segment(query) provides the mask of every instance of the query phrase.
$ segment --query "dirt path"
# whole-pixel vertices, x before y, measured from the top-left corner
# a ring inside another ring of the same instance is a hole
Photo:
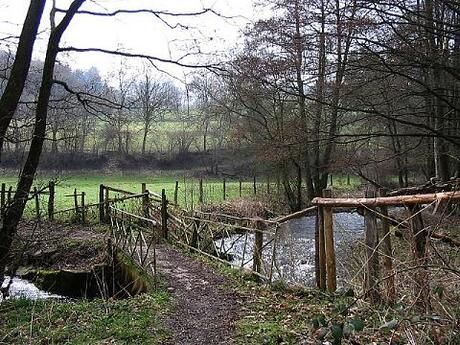
[[[181,345],[206,344],[233,344],[234,332],[234,324],[240,311],[241,300],[239,296],[224,286],[229,283],[227,279],[214,273],[209,267],[193,258],[189,257],[166,245],[160,245],[157,250],[157,270],[161,277],[166,281],[174,299],[174,314],[166,321],[166,325],[171,330],[172,336],[167,344]]]

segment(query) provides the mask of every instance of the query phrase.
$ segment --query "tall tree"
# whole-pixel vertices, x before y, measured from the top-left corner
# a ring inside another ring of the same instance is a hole
[[[44,9],[46,0],[31,0],[25,20],[22,29],[17,50],[8,81],[0,99],[0,161],[2,155],[6,132],[17,108],[21,96],[24,88],[31,62],[32,54],[34,45]]]
[[[0,282],[3,283],[6,265],[12,242],[16,234],[17,226],[23,214],[24,210],[40,159],[46,135],[48,108],[53,82],[56,59],[59,52],[59,44],[63,34],[71,22],[74,16],[85,0],[74,0],[70,5],[63,18],[57,25],[53,25],[54,19],[52,15],[52,24],[42,73],[42,77],[38,100],[35,112],[35,124],[31,143],[26,161],[22,169],[13,199],[11,204],[7,207],[0,230]]]

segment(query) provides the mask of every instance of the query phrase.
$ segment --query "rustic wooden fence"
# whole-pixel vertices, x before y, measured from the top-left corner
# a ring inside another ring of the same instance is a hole
[[[168,214],[169,221],[169,232],[172,240],[194,251],[222,262],[250,271],[256,276],[270,282],[274,279],[276,267],[276,246],[278,223],[261,219],[238,217],[224,214],[208,213],[197,211],[182,211],[178,213],[171,210]],[[242,253],[237,254],[233,249],[237,244],[242,245]]]
[[[363,290],[371,302],[378,303],[382,300],[393,304],[396,298],[395,277],[395,272],[393,268],[393,258],[390,225],[407,232],[411,242],[412,252],[412,261],[418,269],[414,275],[414,279],[419,289],[418,293],[417,302],[425,308],[427,307],[430,292],[428,282],[426,266],[427,262],[426,250],[428,241],[433,234],[423,225],[422,212],[433,206],[435,211],[443,204],[460,202],[460,191],[456,191],[425,194],[386,196],[385,191],[380,191],[380,197],[373,191],[366,192],[365,198],[332,198],[329,190],[324,192],[323,197],[314,199],[313,204],[318,207],[317,215],[318,223],[316,236],[317,250],[317,284],[319,288],[333,292],[337,289],[336,266],[336,259],[334,243],[334,225],[332,216],[334,207],[358,208],[364,216],[365,230],[365,264],[363,268],[365,276]],[[394,207],[401,206],[407,207],[410,216],[405,220],[399,221],[388,216],[388,207]],[[383,262],[384,279],[381,273],[380,261]],[[378,219],[381,223],[378,228]]]
[[[28,203],[29,207],[26,211],[30,217],[40,220],[45,217],[51,220],[53,220],[55,209],[55,199],[56,195],[55,190],[55,181],[51,181],[45,186],[34,186],[29,194],[29,198]],[[3,216],[13,199],[15,191],[12,186],[7,187],[5,183],[2,183],[0,189],[0,218]]]
[[[153,276],[156,276],[156,244],[159,234],[159,224],[154,220],[124,211],[109,205],[110,211],[111,233],[112,245],[121,250],[130,257],[140,266]]]
[[[100,184],[98,203],[88,204],[85,193],[77,191],[65,196],[73,199],[74,207],[55,211],[55,184],[51,182],[44,188],[35,188],[30,196],[36,218],[41,219],[46,215],[51,220],[70,219],[83,223],[107,223],[111,225],[115,245],[123,248],[144,267],[155,273],[155,254],[150,258],[150,250],[155,251],[155,238],[163,238],[215,259],[252,272],[256,276],[270,283],[277,279],[283,279],[283,273],[279,266],[280,226],[284,222],[316,213],[315,232],[315,274],[317,288],[333,292],[337,290],[336,246],[337,224],[334,224],[333,211],[338,208],[358,209],[364,218],[365,263],[361,269],[364,273],[363,291],[371,302],[378,303],[382,300],[393,303],[396,297],[395,273],[391,239],[391,226],[407,233],[412,242],[412,261],[422,268],[426,265],[426,248],[430,237],[441,235],[430,232],[423,224],[422,214],[430,207],[436,211],[448,203],[459,203],[460,191],[410,195],[386,195],[384,191],[379,191],[379,195],[369,190],[363,198],[332,198],[330,190],[325,190],[322,197],[313,199],[313,206],[301,211],[271,220],[240,217],[222,214],[180,209],[175,199],[170,205],[163,188],[161,195],[148,190],[143,183],[138,193]],[[429,293],[426,288],[427,272],[422,269],[413,277],[421,288],[419,300],[426,305]],[[0,205],[2,216],[11,201],[14,191],[2,184],[0,191]],[[402,221],[390,217],[388,207],[403,206],[408,209],[409,217]],[[242,246],[242,251],[238,252],[233,250],[237,246]]]

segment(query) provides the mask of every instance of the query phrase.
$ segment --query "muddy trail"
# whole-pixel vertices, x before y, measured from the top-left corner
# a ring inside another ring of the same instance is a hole
[[[164,321],[171,333],[171,337],[166,344],[184,345],[201,344],[234,344],[235,328],[234,324],[241,312],[241,297],[230,288],[228,279],[215,273],[205,264],[166,245],[160,245],[157,249],[157,266],[158,274],[164,279],[173,298],[173,313]]]

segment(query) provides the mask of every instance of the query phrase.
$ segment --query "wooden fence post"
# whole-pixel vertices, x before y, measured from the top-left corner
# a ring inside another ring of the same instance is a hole
[[[54,213],[55,193],[55,182],[50,180],[48,188],[49,192],[48,207],[48,219],[51,221],[55,220],[54,219]]]
[[[253,190],[255,196],[257,193],[256,177],[255,175],[253,178]]]
[[[174,204],[177,205],[178,205],[178,195],[179,181],[175,181],[174,199]]]
[[[430,293],[430,286],[429,273],[425,266],[426,266],[427,262],[426,250],[427,242],[429,239],[429,233],[427,229],[424,225],[421,213],[420,214],[421,209],[419,205],[409,206],[409,208],[411,215],[410,220],[410,224],[412,231],[412,236],[411,245],[413,253],[414,265],[419,266],[414,273],[414,277],[415,289],[414,293],[417,298],[416,303],[419,308],[425,312],[429,312],[431,308]]]
[[[395,279],[393,268],[393,257],[391,240],[390,233],[390,227],[388,219],[388,210],[387,206],[381,206],[380,211],[383,216],[381,219],[381,229],[382,241],[381,248],[383,255],[383,263],[385,272],[385,276],[388,277],[385,281],[385,296],[386,302],[390,304],[394,304],[396,300]],[[381,197],[385,197],[387,192],[383,189],[380,189],[379,193]]]
[[[226,198],[226,180],[224,177],[223,182],[223,199],[225,202]]]
[[[333,212],[331,207],[324,207],[323,210],[324,237],[325,245],[326,265],[327,281],[327,290],[330,292],[336,292],[336,263],[334,243],[333,218]],[[323,197],[327,198],[331,198],[331,190],[327,189],[323,191]]]
[[[202,204],[203,204],[204,200],[203,193],[204,195],[203,186],[203,181],[201,178],[199,181],[199,203]]]
[[[270,194],[270,178],[268,175],[267,180],[267,194]]]
[[[142,196],[142,209],[143,215],[145,218],[149,218],[149,195],[146,187],[146,183],[142,183],[141,186],[141,192],[146,194]]]
[[[105,195],[104,199],[105,205],[105,215],[107,222],[110,222],[110,201],[109,196],[110,190],[107,188],[105,188]]]
[[[351,183],[350,179],[350,175],[351,174],[347,173],[347,184],[349,187]]]
[[[186,210],[187,208],[187,187],[186,178],[184,174],[183,179],[183,190],[184,200],[184,204],[183,206]]]
[[[166,196],[165,189],[162,189],[162,193],[161,210],[161,217],[162,225],[161,223],[162,231],[162,235],[164,239],[167,239],[168,238],[168,234],[167,217],[168,217],[167,212],[167,201]]]
[[[253,271],[258,272],[256,273],[261,273],[262,265],[262,259],[263,237],[263,232],[259,231],[256,231],[261,228],[261,224],[262,223],[258,222],[256,223],[255,240],[253,250]],[[259,279],[258,275],[256,278]]]
[[[6,184],[4,183],[1,184],[0,199],[0,205],[1,215],[3,215],[5,211],[6,201]]]
[[[380,299],[380,295],[379,290],[376,284],[378,280],[379,271],[378,248],[378,233],[376,215],[374,210],[365,207],[364,212],[365,235],[366,255],[366,270],[364,286],[364,290],[372,303],[377,303]],[[365,196],[367,198],[375,198],[377,194],[373,191],[366,191]]]
[[[40,211],[39,196],[38,191],[36,187],[34,187],[33,190],[35,202],[36,218],[38,220],[40,220]]]
[[[239,196],[241,199],[242,195],[242,182],[243,181],[239,180]]]
[[[102,184],[100,184],[99,189],[99,219],[100,223],[101,223],[105,222],[104,207],[104,185]]]
[[[191,209],[193,212],[194,208],[194,188],[192,185],[192,189],[190,191],[190,197]]]
[[[194,223],[193,231],[191,239],[190,246],[194,248],[198,248],[198,230],[200,227],[200,220],[195,218]],[[197,218],[199,217],[197,216],[196,216]]]
[[[322,290],[326,290],[326,264],[325,245],[324,232],[323,207],[318,207],[317,212],[316,218],[315,235],[315,255],[316,275],[316,279],[317,287]]]
[[[7,196],[7,201],[8,205],[10,205],[12,201],[12,192],[13,188],[11,185],[8,189]]]
[[[81,195],[81,220],[84,225],[86,221],[85,201],[85,192],[82,192]]]
[[[78,197],[77,190],[75,187],[74,192],[74,201],[75,213],[77,221],[81,220],[80,219],[79,212]]]

